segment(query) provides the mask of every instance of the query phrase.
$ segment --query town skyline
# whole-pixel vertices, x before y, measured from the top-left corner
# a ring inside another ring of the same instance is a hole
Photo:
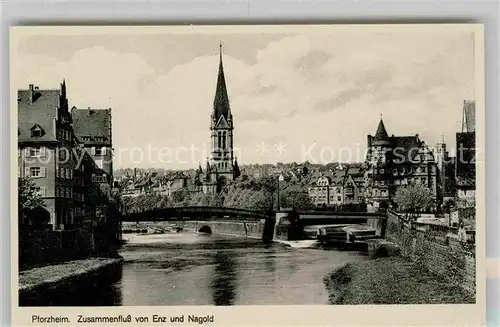
[[[332,161],[357,162],[365,160],[367,134],[374,135],[381,113],[389,135],[418,135],[431,148],[444,137],[449,149],[454,147],[455,133],[461,129],[463,101],[474,100],[474,63],[473,38],[469,32],[433,33],[418,39],[410,39],[410,32],[400,31],[370,34],[365,31],[361,34],[339,32],[311,37],[300,33],[259,35],[202,35],[176,36],[168,35],[138,36],[114,35],[97,37],[37,36],[22,38],[17,49],[23,72],[14,73],[17,89],[27,89],[30,83],[44,89],[55,88],[65,78],[70,107],[113,108],[114,168],[129,167],[183,169],[195,168],[211,155],[209,128],[217,77],[219,42],[223,43],[223,56],[228,92],[235,125],[235,156],[240,164],[316,161],[322,165]],[[170,160],[137,160],[140,165],[134,163],[131,151],[142,152],[143,159],[150,150],[158,159],[162,150]],[[183,152],[196,148],[194,158],[183,161],[167,153]],[[54,45],[62,43],[68,46],[61,52],[53,52]],[[350,159],[338,155],[340,151],[351,152]],[[161,50],[167,45],[181,52]],[[40,46],[26,47],[36,41]],[[314,149],[308,157],[307,149]],[[374,56],[368,55],[373,48]],[[355,59],[362,54],[363,60]]]

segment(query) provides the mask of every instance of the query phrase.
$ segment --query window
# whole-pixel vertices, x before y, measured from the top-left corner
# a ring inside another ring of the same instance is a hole
[[[96,155],[96,148],[95,147],[91,147],[90,150],[90,154],[92,155]]]
[[[31,137],[39,137],[43,136],[43,129],[38,125],[34,125],[31,129]]]
[[[106,175],[104,174],[101,176],[99,176],[95,174],[93,174],[92,177],[92,182],[101,183],[107,182],[106,181]]]
[[[33,157],[39,157],[41,153],[40,148],[30,148],[30,155],[28,156]]]
[[[27,176],[38,178],[41,177],[45,177],[45,168],[41,167],[27,167]]]
[[[341,200],[341,196],[337,196],[337,201],[340,202]]]

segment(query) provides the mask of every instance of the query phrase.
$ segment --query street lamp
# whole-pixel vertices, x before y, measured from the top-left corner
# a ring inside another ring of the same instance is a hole
[[[279,177],[278,175],[277,193],[277,203],[278,211],[280,211],[280,193],[279,188],[280,182],[283,182],[284,180],[284,176],[280,173]]]

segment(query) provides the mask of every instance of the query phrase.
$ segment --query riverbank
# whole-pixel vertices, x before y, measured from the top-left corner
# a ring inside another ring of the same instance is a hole
[[[35,305],[46,295],[57,293],[62,294],[66,292],[70,293],[76,289],[84,287],[97,287],[100,281],[109,282],[120,276],[121,270],[121,266],[123,262],[123,258],[90,258],[88,259],[70,261],[58,264],[35,268],[19,272],[19,299],[20,305]]]
[[[334,304],[345,304],[349,305],[362,304],[444,304],[475,303],[475,298],[459,287],[447,282],[441,277],[432,273],[417,263],[413,263],[402,257],[395,256],[393,257],[384,257],[361,262],[349,263],[327,275],[324,279],[325,284],[329,294],[329,303]]]

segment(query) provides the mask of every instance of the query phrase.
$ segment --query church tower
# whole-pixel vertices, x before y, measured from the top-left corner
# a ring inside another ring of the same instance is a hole
[[[219,181],[223,180],[230,181],[234,179],[233,134],[234,129],[233,124],[233,119],[230,107],[229,98],[227,92],[222,59],[222,44],[220,44],[220,58],[218,75],[210,127],[212,151],[211,154],[211,164],[216,168],[212,170],[217,172],[213,179]]]

